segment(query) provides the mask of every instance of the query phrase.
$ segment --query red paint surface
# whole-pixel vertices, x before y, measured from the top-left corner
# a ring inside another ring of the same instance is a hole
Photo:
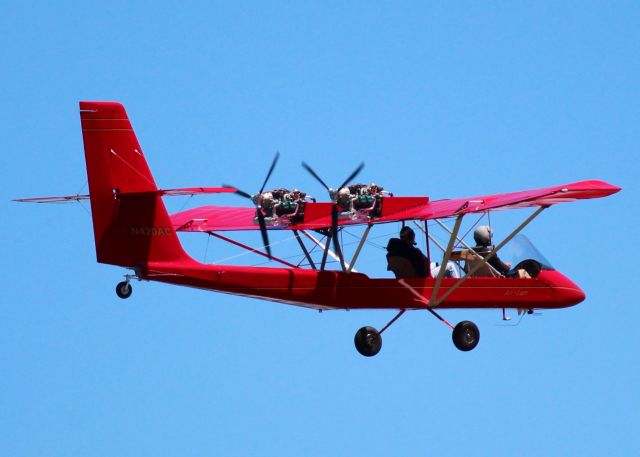
[[[141,278],[155,281],[259,298],[291,304],[322,309],[407,308],[422,308],[426,306],[395,279],[370,278],[363,274],[299,269],[207,265],[194,261],[183,251],[175,231],[178,226],[191,231],[256,229],[253,219],[255,210],[250,208],[204,206],[169,217],[123,106],[117,103],[97,102],[81,102],[80,106],[98,262],[136,268]],[[425,197],[389,197],[384,201],[380,221],[445,217],[463,213],[519,207],[542,206],[578,199],[602,197],[617,192],[619,188],[600,181],[584,181],[567,185],[535,190],[480,197],[431,202]],[[469,278],[442,303],[438,308],[560,308],[574,305],[584,300],[585,295],[578,287],[558,271],[543,271],[535,279],[489,278]],[[295,228],[317,228],[331,226],[329,203],[309,203],[305,214],[305,220]],[[430,298],[435,282],[433,278],[405,280],[426,299]],[[458,280],[444,279],[438,296],[445,294]]]

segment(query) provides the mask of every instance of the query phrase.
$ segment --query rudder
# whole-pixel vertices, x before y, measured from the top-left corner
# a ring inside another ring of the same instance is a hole
[[[112,102],[80,102],[80,111],[97,258],[97,262],[130,267],[144,265],[151,261],[178,261],[188,259],[172,226],[171,221],[125,110],[121,104]]]

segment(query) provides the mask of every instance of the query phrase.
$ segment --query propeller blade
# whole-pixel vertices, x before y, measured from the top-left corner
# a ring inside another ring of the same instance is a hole
[[[223,184],[223,187],[229,187],[235,189],[235,193],[243,197],[250,199],[252,199],[252,196],[249,194],[243,191],[232,185],[227,184]]]
[[[362,162],[352,173],[347,179],[345,179],[341,186],[337,188],[338,192],[341,189],[357,176],[364,167],[364,162]]]
[[[271,258],[271,250],[266,227],[266,223],[262,211],[257,207],[256,213],[258,220],[263,241],[264,247],[268,256]]]
[[[302,166],[319,182],[327,189],[333,202],[331,213],[331,230],[329,234],[331,238],[333,238],[334,249],[340,260],[341,267],[344,272],[346,270],[343,253],[342,252],[338,238],[338,216],[337,201],[335,200],[337,197],[337,192],[345,186],[350,181],[356,177],[364,167],[364,163],[363,161],[337,189],[335,194],[331,189],[306,162],[302,162]],[[323,265],[322,269],[324,269],[324,259],[323,261]],[[329,240],[326,247],[328,247],[330,240]]]
[[[302,166],[318,181],[325,187],[328,192],[332,191],[331,190],[330,188],[317,174],[309,165],[304,162],[302,162]]]
[[[274,169],[279,158],[280,154],[279,152],[276,152],[276,154],[269,170],[262,186],[259,192],[261,195],[263,191]]]

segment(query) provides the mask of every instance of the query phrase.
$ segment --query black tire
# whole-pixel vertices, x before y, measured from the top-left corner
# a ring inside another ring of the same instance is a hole
[[[362,355],[366,357],[371,357],[376,355],[380,350],[382,346],[382,338],[379,332],[374,327],[367,326],[359,329],[355,334],[354,341],[357,351]]]
[[[456,325],[452,333],[453,342],[457,349],[465,352],[474,349],[478,344],[480,337],[480,333],[478,328],[472,321],[462,321]]]
[[[118,283],[115,290],[118,297],[122,299],[125,299],[130,297],[132,293],[132,287],[129,282],[123,281],[119,283]]]

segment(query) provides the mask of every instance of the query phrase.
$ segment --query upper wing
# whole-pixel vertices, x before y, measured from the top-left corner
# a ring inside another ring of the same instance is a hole
[[[379,217],[372,219],[367,217],[339,220],[340,226],[373,223],[382,223],[413,219],[424,220],[456,216],[461,214],[476,213],[492,210],[500,210],[550,205],[582,199],[599,198],[618,192],[620,188],[601,181],[591,180],[547,188],[477,197],[434,201],[430,202],[427,197],[384,197]],[[254,221],[255,209],[248,207],[203,206],[171,215],[175,229],[179,231],[213,231],[258,230],[259,226]],[[331,227],[331,203],[307,203],[303,221],[292,225],[287,224],[267,226],[268,229],[285,229],[316,230]]]
[[[235,188],[227,187],[192,187],[188,188],[162,189],[158,190],[160,195],[173,196],[180,196],[200,194],[228,193],[234,193],[237,191]]]
[[[174,227],[178,231],[201,232],[214,231],[259,230],[259,226],[255,220],[255,209],[250,207],[204,206],[176,213],[171,216]],[[281,218],[273,225],[267,224],[267,230],[317,230],[332,227],[331,214],[332,204],[327,202],[309,203],[305,207],[303,220],[291,225],[286,218]],[[428,201],[428,197],[391,197],[383,199],[381,214],[389,216],[394,216],[396,220],[411,219],[408,212],[414,212],[418,209],[424,208]],[[353,219],[339,219],[339,225],[357,225],[371,222],[376,223],[378,219],[370,220],[365,214]]]
[[[171,215],[171,219],[174,227],[177,231],[199,232],[216,231],[255,230],[259,230],[259,225],[254,223],[255,209],[250,207],[205,206],[184,211]]]
[[[539,189],[477,197],[435,201],[430,203],[427,208],[423,209],[416,215],[418,219],[431,219],[455,216],[462,214],[483,212],[491,210],[501,210],[552,205],[567,202],[584,199],[601,198],[617,192],[622,189],[602,181],[594,180],[589,180],[558,186]]]

